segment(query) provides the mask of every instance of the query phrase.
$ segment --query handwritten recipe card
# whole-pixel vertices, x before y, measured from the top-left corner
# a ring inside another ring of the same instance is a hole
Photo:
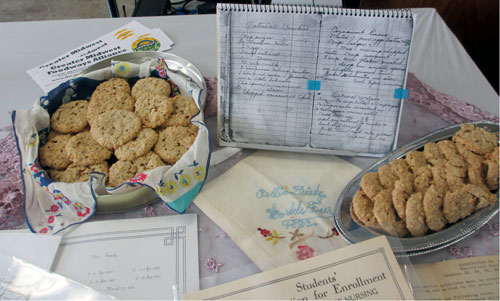
[[[158,217],[83,223],[63,238],[58,255],[54,264],[53,271],[103,292],[121,299],[161,299],[170,300],[176,298],[176,290],[179,295],[199,290],[198,250],[197,233],[197,214],[185,214]]]
[[[221,145],[286,150],[379,156],[393,149],[397,139],[398,127],[406,76],[414,19],[409,11],[388,11],[378,12],[320,7],[294,6],[252,6],[230,5],[218,5],[219,39],[219,138]]]

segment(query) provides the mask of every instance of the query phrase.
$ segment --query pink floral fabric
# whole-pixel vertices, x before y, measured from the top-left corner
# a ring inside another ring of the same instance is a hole
[[[20,164],[13,133],[11,127],[7,127],[1,130],[4,131],[9,131],[6,137],[0,139],[0,230],[19,228],[26,227],[24,223],[23,198],[22,185],[19,168]]]
[[[206,118],[217,115],[217,82],[217,77],[206,77],[205,79],[207,86],[207,93],[206,104],[204,112]]]
[[[425,107],[432,112],[451,124],[461,123],[469,121],[477,121],[484,120],[496,122],[499,122],[499,118],[493,114],[481,110],[468,102],[460,101],[454,97],[440,92],[427,85],[421,81],[412,73],[408,71],[407,84],[407,88],[409,91],[409,96],[408,100],[416,103]]]

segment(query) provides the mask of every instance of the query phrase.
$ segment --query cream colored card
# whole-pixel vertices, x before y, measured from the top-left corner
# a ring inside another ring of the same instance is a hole
[[[342,300],[373,299],[384,300],[398,300],[413,299],[412,294],[385,236],[381,236],[344,248],[326,253],[307,260],[295,263],[218,286],[183,296],[183,300],[220,299],[245,300]]]
[[[487,256],[452,260],[429,264],[415,264],[414,267],[421,281],[421,285],[414,287],[416,295],[426,296],[426,299],[445,300],[499,300],[499,255]]]
[[[240,162],[223,174],[208,183],[194,201],[198,207],[224,230],[261,270],[267,270],[291,263],[346,246],[347,244],[338,234],[334,226],[333,211],[339,194],[346,185],[361,169],[335,156],[284,152],[258,151]]]

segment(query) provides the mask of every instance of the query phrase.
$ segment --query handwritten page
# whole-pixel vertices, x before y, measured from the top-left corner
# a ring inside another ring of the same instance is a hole
[[[305,11],[307,7],[290,7],[286,10],[265,9],[253,6],[219,6],[219,116],[219,135],[221,144],[261,148],[259,146],[284,146],[300,151],[325,150],[346,154],[381,155],[393,149],[397,136],[402,100],[395,97],[395,90],[404,88],[413,26],[413,18],[389,12],[366,16],[367,12],[358,10],[348,11],[323,8],[316,13]]]
[[[3,300],[112,300],[116,298],[94,290],[77,282],[54,273],[51,273],[46,270],[34,265],[28,263],[14,256],[5,254],[0,251],[0,299]]]
[[[197,229],[197,219],[196,214],[186,214],[157,217],[84,223],[67,235],[62,240],[59,252],[53,267],[55,272],[121,299],[176,299],[176,292],[182,294],[198,290],[199,284]]]
[[[415,294],[424,295],[426,299],[439,300],[499,300],[499,259],[498,255],[467,258],[445,261],[429,264],[415,264],[414,267],[421,281],[421,285],[415,288]]]
[[[397,262],[385,236],[379,237],[321,255],[317,257],[285,266],[195,293],[184,295],[183,300],[220,299],[243,300],[355,300],[361,299],[378,300],[400,300],[413,299],[412,294]]]

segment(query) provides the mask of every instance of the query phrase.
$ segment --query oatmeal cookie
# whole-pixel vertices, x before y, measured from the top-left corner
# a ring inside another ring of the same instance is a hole
[[[135,165],[137,169],[137,173],[143,173],[143,172],[151,170],[155,168],[165,166],[165,164],[157,154],[152,151],[150,151],[143,155],[144,156],[139,157],[135,160],[134,161],[134,165]]]
[[[374,199],[374,203],[373,212],[378,222],[382,229],[392,236],[403,237],[407,235],[408,231],[405,225],[404,221],[400,220],[397,216],[392,204],[392,200],[391,193],[387,190],[382,190],[376,195]]]
[[[165,95],[149,93],[145,93],[137,96],[135,106],[135,110],[136,114],[140,117],[143,127],[150,128],[154,128],[159,126],[163,124],[174,110],[173,100]]]
[[[372,228],[378,228],[378,223],[373,213],[373,208],[374,204],[365,194],[361,189],[358,189],[353,198],[351,212],[355,214],[355,215],[363,225]]]
[[[141,95],[150,93],[159,94],[168,97],[170,96],[171,90],[170,84],[166,80],[159,78],[151,77],[147,77],[137,81],[133,86],[131,91],[131,95],[136,99]]]
[[[398,215],[401,219],[405,220],[406,216],[406,204],[407,200],[414,190],[413,187],[413,177],[408,176],[408,174],[402,174],[402,177],[395,182],[395,186],[392,192],[392,198],[394,207]]]
[[[190,118],[200,111],[198,108],[192,97],[188,97],[179,95],[172,98],[174,106],[173,112],[162,126],[164,127],[173,126],[190,126],[191,124]]]
[[[454,189],[458,188],[465,184],[466,182],[467,169],[464,167],[459,167],[453,164],[453,163],[449,161],[445,163],[446,177],[447,184],[449,188]]]
[[[394,175],[395,175],[403,182],[399,185],[404,185],[408,186],[404,190],[411,192],[413,189],[414,176],[412,172],[411,173],[410,168],[405,159],[404,159],[399,158],[394,160],[389,164]]]
[[[394,209],[396,210],[396,212],[401,219],[404,220],[406,219],[406,206],[407,200],[410,194],[410,193],[405,191],[404,186],[403,184],[402,186],[400,180],[396,180],[395,187],[393,191],[391,192]]]
[[[350,211],[351,217],[355,223],[361,226],[366,227],[366,225],[356,216],[353,206],[353,202],[351,202],[350,207]]]
[[[444,166],[437,165],[431,167],[432,176],[433,184],[435,185],[436,189],[440,194],[443,198],[444,195],[449,189],[446,178],[446,170]]]
[[[156,131],[150,128],[143,128],[139,133],[137,137],[130,141],[119,147],[115,151],[115,155],[118,159],[123,160],[127,160],[131,161],[145,154],[151,150],[157,141],[158,135]]]
[[[110,158],[112,154],[112,151],[108,149],[103,147],[93,139],[90,132],[83,132],[71,137],[66,145],[66,153],[74,165],[85,166],[96,164]]]
[[[404,175],[411,174],[410,168],[406,161],[407,160],[405,160],[401,158],[397,158],[399,159],[395,159],[389,164],[393,173],[394,174],[399,177],[401,177],[401,175]]]
[[[87,115],[87,119],[90,125],[92,125],[95,118],[104,112],[119,109],[125,110],[133,112],[135,109],[135,101],[130,94],[122,92],[113,93],[106,91],[96,91],[91,96],[88,108]]]
[[[486,188],[486,175],[487,165],[483,164],[474,164],[468,166],[467,173],[468,178],[471,184],[484,187]]]
[[[137,167],[133,162],[124,160],[119,160],[112,164],[109,169],[109,184],[111,187],[115,187],[129,180],[135,176],[137,171]]]
[[[392,168],[388,165],[384,165],[380,167],[379,167],[377,171],[379,180],[382,186],[387,189],[392,190],[394,189],[394,186],[397,179],[398,181],[398,177],[392,173]]]
[[[460,147],[457,143],[456,146],[458,152],[464,159],[468,166],[476,166],[481,165],[482,161],[484,160],[483,157],[476,154],[468,150],[463,147]]]
[[[75,133],[79,132],[86,128],[88,124],[86,116],[89,102],[85,100],[75,100],[62,105],[52,114],[51,119],[51,127],[55,130],[59,132],[64,134]]]
[[[384,189],[383,188],[379,180],[377,172],[368,172],[361,178],[361,182],[360,184],[361,188],[366,195],[371,199],[373,199],[377,193]]]
[[[475,197],[470,193],[467,192],[462,188],[447,192],[444,198],[443,205],[443,213],[445,217],[449,223],[454,223],[461,219],[466,217],[471,214],[474,210],[476,201]]]
[[[48,141],[55,137],[59,135],[63,135],[63,134],[58,132],[53,129],[51,129],[48,133],[46,139],[46,141]]]
[[[497,190],[499,187],[499,166],[498,161],[489,160],[485,160],[483,163],[483,167],[484,165],[486,169],[486,186],[487,186],[489,190]]]
[[[482,155],[490,153],[494,150],[494,147],[498,145],[498,138],[497,134],[488,131],[482,128],[473,126],[472,124],[464,124],[458,132],[453,136],[452,140],[456,143],[473,152]]]
[[[474,207],[473,211],[475,211],[494,204],[497,200],[497,198],[495,194],[493,194],[485,188],[480,186],[469,184],[462,186],[462,190],[464,193],[468,193],[470,194],[475,198]]]
[[[490,153],[486,155],[485,154],[485,159],[491,160],[497,163],[498,165],[499,159],[499,148],[497,144],[494,148],[494,150]]]
[[[107,111],[97,116],[91,128],[90,132],[93,138],[102,146],[109,149],[115,149],[124,144],[130,141],[137,136],[141,129],[141,120],[134,112],[118,109],[120,110],[115,110]]]
[[[99,163],[87,166],[83,166],[72,164],[64,171],[62,177],[62,181],[70,183],[75,182],[85,182],[89,180],[91,172],[97,172],[105,174],[107,177],[108,173],[108,163],[105,161]]]
[[[38,156],[40,162],[43,167],[47,167],[55,169],[63,169],[69,166],[71,162],[66,153],[66,145],[72,136],[70,135],[57,135],[48,141],[46,144],[39,148]]]
[[[467,192],[465,188],[465,184],[460,190],[465,197],[462,200],[458,205],[459,205],[460,213],[460,219],[463,219],[467,217],[472,214],[475,210],[477,200],[475,196],[472,194]]]
[[[438,142],[437,143],[437,147],[438,146],[441,152],[450,163],[455,166],[459,167],[463,167],[467,166],[463,158],[458,152],[454,143],[450,140],[442,140]]]
[[[173,126],[175,127],[168,127],[163,130],[159,133],[158,141],[154,148],[154,152],[158,154],[162,160],[169,164],[175,164],[182,156],[191,146],[194,142],[196,138],[197,133],[193,131],[189,128],[185,127]]]
[[[401,174],[398,180],[399,180],[399,183],[395,183],[395,187],[398,186],[402,189],[401,190],[409,194],[415,190],[414,184],[414,180],[415,178],[413,174],[407,173],[409,174]]]
[[[424,235],[428,230],[425,221],[424,209],[423,200],[423,194],[420,192],[416,192],[410,196],[407,202],[406,209],[406,226],[412,236],[416,237]]]
[[[99,84],[94,91],[94,93],[96,92],[105,91],[109,93],[118,93],[122,92],[125,93],[130,94],[131,90],[130,91],[130,86],[126,80],[121,78],[111,78]]]
[[[432,173],[430,165],[426,165],[418,168],[415,173],[415,178],[414,185],[415,191],[420,192],[424,192],[428,189],[431,184],[432,178]]]
[[[440,165],[444,162],[445,158],[444,156],[439,149],[439,148],[436,143],[432,142],[425,144],[424,147],[423,154],[427,162],[434,166],[439,165]]]
[[[460,191],[456,190],[452,191],[447,191],[443,200],[443,214],[449,223],[453,223],[457,222],[460,218],[460,210],[459,203],[466,199],[470,195],[460,195]]]
[[[433,231],[438,231],[442,229],[446,226],[447,221],[443,213],[443,199],[442,195],[438,190],[435,185],[431,185],[425,193],[423,200],[423,206],[425,218],[425,222],[428,228]]]
[[[47,169],[47,171],[50,177],[51,178],[55,181],[60,182],[64,182],[64,177],[65,169],[61,170],[55,169]]]
[[[408,165],[411,169],[414,172],[421,167],[427,166],[427,162],[424,156],[423,152],[417,151],[410,151],[405,157],[405,159]]]

